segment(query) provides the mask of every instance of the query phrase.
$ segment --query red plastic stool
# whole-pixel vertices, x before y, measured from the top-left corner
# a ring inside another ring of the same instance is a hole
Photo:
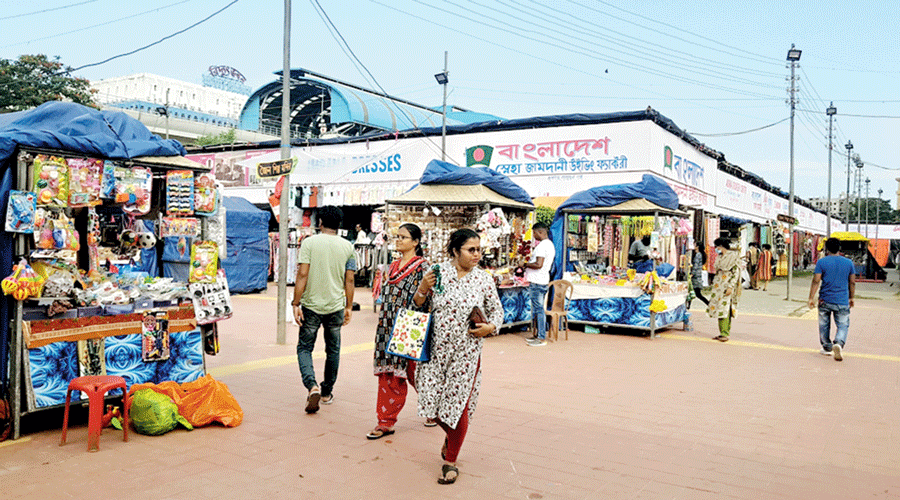
[[[73,379],[69,384],[67,392],[63,425],[60,446],[65,444],[66,440],[71,394],[74,389],[88,394],[89,406],[89,424],[88,451],[99,451],[99,439],[102,429],[102,421],[104,406],[104,397],[107,392],[120,387],[123,392],[123,420],[124,441],[128,441],[129,410],[127,389],[125,379],[118,376],[84,376]]]

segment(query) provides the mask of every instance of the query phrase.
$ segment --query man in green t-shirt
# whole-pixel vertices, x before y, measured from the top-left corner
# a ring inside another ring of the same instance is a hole
[[[310,413],[318,412],[319,404],[331,404],[334,398],[332,391],[337,378],[340,354],[340,332],[342,326],[348,324],[351,318],[354,290],[354,273],[358,269],[352,243],[336,235],[343,218],[343,212],[337,207],[325,206],[318,210],[320,234],[308,237],[302,241],[292,304],[295,319],[300,325],[297,355],[304,386],[309,390],[305,412]],[[316,380],[312,359],[312,353],[320,326],[323,327],[326,346],[326,357],[324,379],[320,387]]]

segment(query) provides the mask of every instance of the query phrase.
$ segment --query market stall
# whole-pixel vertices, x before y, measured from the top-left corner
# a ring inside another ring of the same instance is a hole
[[[861,281],[882,282],[886,280],[886,272],[878,263],[871,251],[868,238],[857,232],[834,232],[830,236],[841,241],[841,254],[849,259],[853,262],[857,281]],[[824,251],[824,240],[821,240],[818,247],[820,251]]]
[[[425,258],[434,264],[448,259],[445,249],[450,235],[454,230],[465,227],[473,228],[481,235],[482,259],[480,266],[494,276],[504,311],[504,328],[529,324],[532,316],[527,291],[528,284],[516,271],[519,261],[530,253],[530,240],[531,214],[534,207],[528,194],[502,174],[483,168],[464,168],[434,160],[427,165],[420,184],[409,191],[386,202],[383,232],[388,235],[394,234],[403,223],[415,223],[422,229]],[[384,253],[386,259],[391,249],[392,239],[381,236],[389,251]]]
[[[674,280],[680,257],[692,237],[693,227],[685,213],[678,209],[678,197],[666,183],[646,174],[639,183],[599,187],[576,193],[558,208],[551,229],[551,237],[557,250],[554,272],[555,279],[562,278],[573,282],[573,295],[567,307],[569,323],[586,325],[586,329],[610,326],[647,330],[652,338],[657,330],[681,322],[687,327],[686,301],[689,291],[688,283]],[[647,272],[640,273],[628,268],[628,252],[631,238],[650,235],[651,265]]]
[[[218,212],[218,188],[206,167],[183,158],[184,150],[177,141],[163,141],[123,113],[100,111],[74,104],[54,102],[0,119],[0,205],[6,209],[2,234],[3,305],[0,346],[10,346],[0,359],[10,390],[14,439],[19,436],[21,415],[64,405],[69,381],[83,375],[123,376],[129,387],[137,383],[190,382],[205,374],[204,353],[215,354],[218,349],[215,322],[232,315],[227,282],[219,266],[219,250],[224,247],[224,215]],[[184,281],[160,277],[148,272],[157,270],[157,253],[165,236],[192,241],[179,250],[191,258]]]

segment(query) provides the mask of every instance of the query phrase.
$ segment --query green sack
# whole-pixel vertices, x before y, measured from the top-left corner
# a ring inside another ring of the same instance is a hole
[[[178,413],[178,408],[170,397],[156,392],[151,389],[142,389],[135,392],[132,399],[129,415],[136,432],[147,435],[161,435],[174,429],[180,423],[189,430],[193,429],[192,425]]]

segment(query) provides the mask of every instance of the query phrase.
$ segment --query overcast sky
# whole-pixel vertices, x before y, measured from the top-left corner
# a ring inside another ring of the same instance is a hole
[[[900,41],[900,2],[801,1],[797,2],[733,2],[544,0],[539,2],[504,0],[443,1],[439,0],[318,0],[292,2],[291,65],[371,88],[381,87],[390,94],[431,106],[441,105],[442,92],[432,76],[443,68],[444,50],[449,51],[449,103],[507,118],[573,113],[597,113],[654,108],[741,167],[788,191],[790,154],[787,52],[793,42],[802,52],[798,70],[798,110],[795,121],[796,195],[806,198],[826,195],[828,158],[828,121],[824,111],[832,100],[838,111],[834,122],[833,197],[846,190],[846,144],[849,139],[864,162],[872,197],[880,187],[895,208],[900,166],[897,136],[900,131]],[[210,65],[229,65],[239,70],[253,89],[271,81],[282,65],[284,6],[283,1],[169,0],[134,2],[111,0],[6,0],[0,19],[0,58],[15,58],[22,54],[47,53],[76,68],[129,52],[173,34],[228,6],[205,22],[143,51],[75,72],[91,80],[145,72],[197,83]],[[355,62],[337,40],[340,35],[365,68]],[[336,27],[336,32],[327,26],[322,10]],[[768,126],[756,132],[728,135]]]

